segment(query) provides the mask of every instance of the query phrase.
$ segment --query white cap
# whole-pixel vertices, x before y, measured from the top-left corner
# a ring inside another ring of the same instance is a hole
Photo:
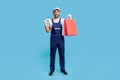
[[[52,10],[54,11],[55,10],[59,10],[60,12],[60,8],[56,7]]]

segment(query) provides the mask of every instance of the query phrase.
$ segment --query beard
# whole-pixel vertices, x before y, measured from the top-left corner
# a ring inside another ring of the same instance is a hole
[[[54,17],[57,18],[61,15],[55,14]]]

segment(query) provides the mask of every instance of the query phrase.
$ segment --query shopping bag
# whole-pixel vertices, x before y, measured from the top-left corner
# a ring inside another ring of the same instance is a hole
[[[65,19],[64,22],[64,35],[67,36],[76,36],[78,34],[76,26],[76,21],[72,19]]]

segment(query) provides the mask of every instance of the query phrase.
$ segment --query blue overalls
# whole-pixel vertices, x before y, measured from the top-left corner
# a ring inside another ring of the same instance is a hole
[[[65,49],[64,44],[64,36],[62,34],[62,30],[61,17],[58,23],[54,23],[53,19],[52,18],[52,23],[53,23],[51,32],[50,41],[50,70],[53,71],[55,70],[55,57],[57,48],[58,48],[59,56],[60,65],[60,69],[63,70],[65,69],[65,59],[64,54],[65,50],[64,47]]]

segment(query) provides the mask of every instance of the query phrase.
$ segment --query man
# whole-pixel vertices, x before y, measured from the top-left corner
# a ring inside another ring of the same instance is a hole
[[[59,55],[60,65],[60,69],[63,74],[67,75],[67,73],[65,69],[65,47],[64,42],[65,44],[64,40],[63,27],[64,23],[64,19],[59,18],[60,16],[60,9],[58,8],[54,8],[53,11],[54,18],[53,19],[49,19],[44,21],[45,22],[45,26],[46,32],[50,32],[51,30],[50,43],[50,69],[49,76],[53,75],[53,74],[55,70],[55,59],[56,49],[58,49]]]

